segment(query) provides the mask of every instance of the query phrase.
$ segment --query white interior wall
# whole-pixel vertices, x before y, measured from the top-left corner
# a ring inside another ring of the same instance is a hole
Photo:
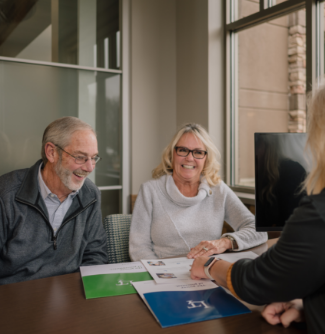
[[[162,150],[166,146],[176,130],[176,47],[175,24],[175,0],[132,0],[131,5],[131,49],[131,88],[132,138],[131,148],[132,152],[132,193],[137,194],[142,183],[150,179],[152,169],[159,164]]]
[[[207,25],[208,13],[207,0],[176,0],[177,52],[177,127],[189,122],[196,122],[207,128],[208,124],[208,83],[207,79],[208,69],[208,42]]]
[[[131,194],[137,194],[141,184],[151,178],[151,171],[160,162],[161,152],[171,139],[178,127],[187,122],[197,122],[204,126],[209,132],[223,155],[224,137],[223,62],[222,1],[218,0],[131,0],[131,77],[132,153],[131,173],[132,183]]]
[[[224,161],[223,157],[224,151],[224,101],[223,78],[223,6],[221,1],[217,0],[177,0],[176,12],[177,38],[177,127],[188,122],[195,122],[200,124],[205,127],[208,131],[221,154],[221,166],[222,164],[221,176],[223,173]]]

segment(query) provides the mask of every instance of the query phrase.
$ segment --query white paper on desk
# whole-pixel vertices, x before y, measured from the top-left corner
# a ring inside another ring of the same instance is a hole
[[[86,266],[81,266],[80,269],[82,277],[87,276],[106,274],[125,273],[134,273],[145,272],[147,271],[145,267],[143,266],[141,262],[125,262],[127,263],[109,264],[102,265]]]
[[[219,286],[209,280],[198,280],[200,281],[191,280],[190,282],[172,283],[167,285],[157,284],[156,282],[152,281],[132,282],[132,284],[139,294],[144,301],[145,301],[144,293],[156,292],[167,291],[197,291],[202,290],[213,289]]]
[[[145,260],[141,260],[144,266],[148,271],[155,281],[156,283],[171,284],[181,283],[187,280],[191,280],[190,273],[191,266],[194,260],[192,259],[188,259],[185,257],[178,258],[164,259]],[[251,259],[255,259],[258,255],[250,251],[245,252],[235,253],[226,253],[214,255],[214,257],[233,263],[241,259],[246,258]]]
[[[191,281],[190,272],[191,266],[193,262],[193,259],[187,259],[185,256],[180,258],[163,259],[145,260],[140,260],[143,264],[155,281],[157,283],[171,284],[182,283],[186,280]]]
[[[225,253],[214,255],[212,256],[218,258],[233,263],[241,259],[247,258],[248,259],[254,259],[258,257],[259,256],[255,253],[251,251],[246,251],[248,252],[239,252],[229,253]]]

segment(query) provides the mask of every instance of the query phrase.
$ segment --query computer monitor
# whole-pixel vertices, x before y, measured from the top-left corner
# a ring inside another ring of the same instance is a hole
[[[255,197],[256,231],[282,231],[283,227],[295,208],[298,206],[300,201],[306,194],[302,189],[302,183],[306,177],[310,169],[310,154],[304,150],[307,138],[307,133],[255,133]]]

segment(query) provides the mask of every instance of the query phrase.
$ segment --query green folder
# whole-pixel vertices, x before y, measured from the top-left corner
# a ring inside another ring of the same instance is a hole
[[[139,272],[137,273],[122,273],[102,274],[87,276],[83,276],[82,279],[86,297],[88,299],[103,297],[131,294],[137,293],[133,286],[131,282],[145,281],[152,280],[151,275],[147,272]]]

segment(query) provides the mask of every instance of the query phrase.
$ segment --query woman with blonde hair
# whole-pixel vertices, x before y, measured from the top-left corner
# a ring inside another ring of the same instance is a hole
[[[163,152],[161,163],[153,171],[153,180],[147,182],[142,185],[135,204],[130,231],[130,256],[133,261],[168,257],[187,254],[188,258],[221,253],[229,249],[238,251],[258,245],[266,241],[267,237],[266,233],[259,233],[255,231],[255,218],[226,184],[221,179],[218,173],[220,168],[219,153],[207,132],[199,124],[189,123],[180,129]],[[222,234],[224,220],[234,229],[234,233]]]
[[[235,295],[248,303],[260,305],[268,304],[262,314],[269,323],[274,324],[282,323],[286,328],[293,321],[301,321],[306,319],[308,333],[319,334],[325,334],[325,253],[324,249],[325,231],[325,88],[321,88],[312,98],[308,110],[308,136],[307,145],[312,153],[313,163],[312,168],[304,183],[304,187],[307,193],[286,223],[284,229],[278,242],[265,253],[255,260],[241,260],[233,264],[225,261],[219,260],[211,264],[209,268],[204,270],[204,265],[207,261],[208,257],[200,257],[194,261],[191,272],[191,276],[194,280],[211,276],[217,284],[228,288]]]

